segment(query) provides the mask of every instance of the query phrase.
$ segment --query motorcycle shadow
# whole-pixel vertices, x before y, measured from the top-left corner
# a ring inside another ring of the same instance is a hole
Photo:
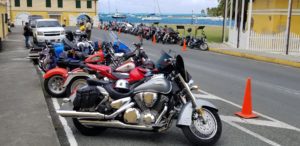
[[[187,140],[180,129],[175,126],[172,126],[168,131],[159,133],[160,132],[139,131],[131,130],[119,129],[115,129],[109,128],[104,132],[96,136],[84,136],[85,142],[87,137],[91,143],[93,143],[97,141],[98,144],[100,140],[104,145],[104,143],[112,145],[132,146],[133,145],[144,145],[142,146],[151,145],[176,146],[186,146],[190,145],[189,141]],[[80,132],[74,129],[74,134],[82,136],[82,134],[78,133]]]

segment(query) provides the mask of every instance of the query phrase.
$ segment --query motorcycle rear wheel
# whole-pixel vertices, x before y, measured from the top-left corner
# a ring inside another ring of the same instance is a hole
[[[203,118],[208,121],[206,121],[206,124],[203,124],[200,120],[199,118],[194,120],[192,120],[192,124],[189,126],[185,126],[181,127],[182,130],[184,134],[190,142],[194,145],[212,145],[216,143],[220,137],[222,132],[222,124],[220,118],[218,114],[215,110],[207,108],[204,108],[204,111]]]
[[[45,79],[44,83],[44,87],[46,91],[50,96],[55,97],[65,97],[65,93],[66,89],[64,87],[63,89],[63,84],[64,78],[62,76],[58,75],[55,75],[49,78]]]
[[[207,51],[208,49],[209,48],[207,43],[203,43],[199,45],[199,49],[202,51]]]

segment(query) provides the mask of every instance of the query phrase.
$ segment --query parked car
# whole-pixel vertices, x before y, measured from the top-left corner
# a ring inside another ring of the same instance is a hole
[[[46,41],[51,42],[61,42],[65,37],[65,29],[59,24],[58,20],[54,19],[37,19],[36,21],[35,19],[34,25],[31,26],[33,34],[33,42],[36,44],[42,44]]]

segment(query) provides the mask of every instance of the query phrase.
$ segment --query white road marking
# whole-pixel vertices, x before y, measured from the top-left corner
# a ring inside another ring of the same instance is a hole
[[[223,120],[221,121],[223,121],[232,126],[252,136],[259,139],[264,142],[273,146],[279,146],[281,145],[264,137],[260,135],[245,128],[233,122],[221,119]]]
[[[227,121],[240,123],[247,124],[262,126],[266,126],[271,127],[287,129],[294,130],[294,127],[290,127],[290,126],[283,123],[280,123],[276,121],[259,120],[257,119],[243,119],[239,117],[233,116],[228,116],[220,115],[220,116],[223,121]]]
[[[294,126],[290,125],[286,123],[273,118],[258,112],[254,111],[252,112],[254,113],[269,120],[275,122],[277,126],[281,125],[281,126],[277,128],[283,128],[293,130],[299,132],[300,132],[300,129]],[[209,93],[202,90],[201,91],[201,92],[207,94],[207,95],[196,94],[195,93],[196,97],[200,98],[209,99],[219,100],[232,105],[239,108],[241,108],[243,107],[237,104],[220,97],[217,96]]]
[[[72,131],[67,122],[65,118],[58,115],[59,119],[62,124],[68,140],[70,144],[70,146],[78,146],[78,144],[74,136]],[[56,111],[60,109],[60,106],[56,98],[52,98],[53,105]]]

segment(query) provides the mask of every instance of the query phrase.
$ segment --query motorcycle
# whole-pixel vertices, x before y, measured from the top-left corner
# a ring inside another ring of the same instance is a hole
[[[78,67],[85,66],[90,69],[99,73],[102,77],[106,77],[112,80],[116,80],[120,78],[129,78],[133,81],[139,80],[139,79],[143,78],[143,74],[141,69],[135,69],[136,65],[133,61],[128,61],[123,64],[119,65],[125,60],[122,58],[126,58],[128,60],[132,57],[132,54],[116,54],[119,56],[114,56],[115,51],[111,49],[112,47],[110,43],[103,42],[103,49],[104,53],[101,51],[87,58],[85,62],[78,61],[69,63],[67,67],[60,65],[56,68],[50,70],[43,76],[44,80],[44,88],[48,94],[54,97],[64,97],[69,94],[78,86],[85,85],[86,79],[91,78],[96,78],[95,74],[91,74]],[[71,66],[76,68],[70,71],[66,68]],[[127,74],[130,70],[132,74]],[[112,64],[113,68],[109,66],[107,66]],[[137,65],[140,62],[136,62]],[[82,64],[85,63],[86,65]],[[98,65],[103,64],[105,65]]]
[[[148,56],[144,53],[146,52],[141,51],[139,44],[135,44],[137,48],[136,50],[131,53],[127,54],[123,57],[125,61],[120,62],[116,62],[114,61],[113,67],[106,66],[100,65],[95,65],[87,63],[86,64],[81,66],[80,69],[76,69],[70,72],[65,76],[67,76],[64,81],[63,88],[66,88],[66,94],[67,96],[71,94],[74,90],[78,88],[87,85],[86,80],[91,78],[94,79],[104,80],[105,79],[114,80],[123,79],[128,80],[129,84],[135,83],[136,82],[144,78],[144,74],[147,73],[147,69],[152,69],[154,68],[150,61],[145,61],[149,59],[148,58]],[[136,56],[135,52],[139,52]],[[115,64],[119,64],[120,65],[115,65]],[[110,72],[106,71],[110,70]],[[122,60],[117,60],[120,61]]]
[[[195,35],[196,36],[192,37],[191,32],[192,30],[190,28],[188,29],[189,35],[184,38],[186,41],[187,46],[191,48],[192,49],[196,48],[201,50],[203,51],[207,51],[209,47],[208,46],[207,42],[207,38],[205,34],[204,29],[205,26],[199,26],[196,30]],[[197,34],[197,31],[199,30],[203,31],[201,33],[201,37],[196,38]],[[180,44],[182,47],[183,45],[183,38]]]
[[[162,42],[163,44],[167,43],[171,44],[175,44],[180,40],[179,35],[179,33],[174,31],[172,28],[168,28],[163,38]]]
[[[222,129],[222,125],[218,113],[218,109],[211,103],[205,100],[200,99],[196,99],[191,91],[199,88],[192,85],[191,75],[185,70],[183,58],[179,55],[175,57],[171,57],[168,53],[164,52],[158,62],[157,67],[162,74],[153,75],[149,74],[142,80],[135,84],[130,86],[124,80],[120,80],[114,83],[96,80],[88,80],[88,85],[81,88],[71,95],[69,99],[65,99],[60,110],[57,110],[57,114],[63,117],[71,117],[75,126],[83,135],[95,135],[105,131],[108,128],[115,128],[148,131],[160,132],[168,130],[171,126],[173,120],[177,117],[177,121],[176,126],[181,129],[188,140],[195,145],[212,145],[217,142],[220,137]]]

